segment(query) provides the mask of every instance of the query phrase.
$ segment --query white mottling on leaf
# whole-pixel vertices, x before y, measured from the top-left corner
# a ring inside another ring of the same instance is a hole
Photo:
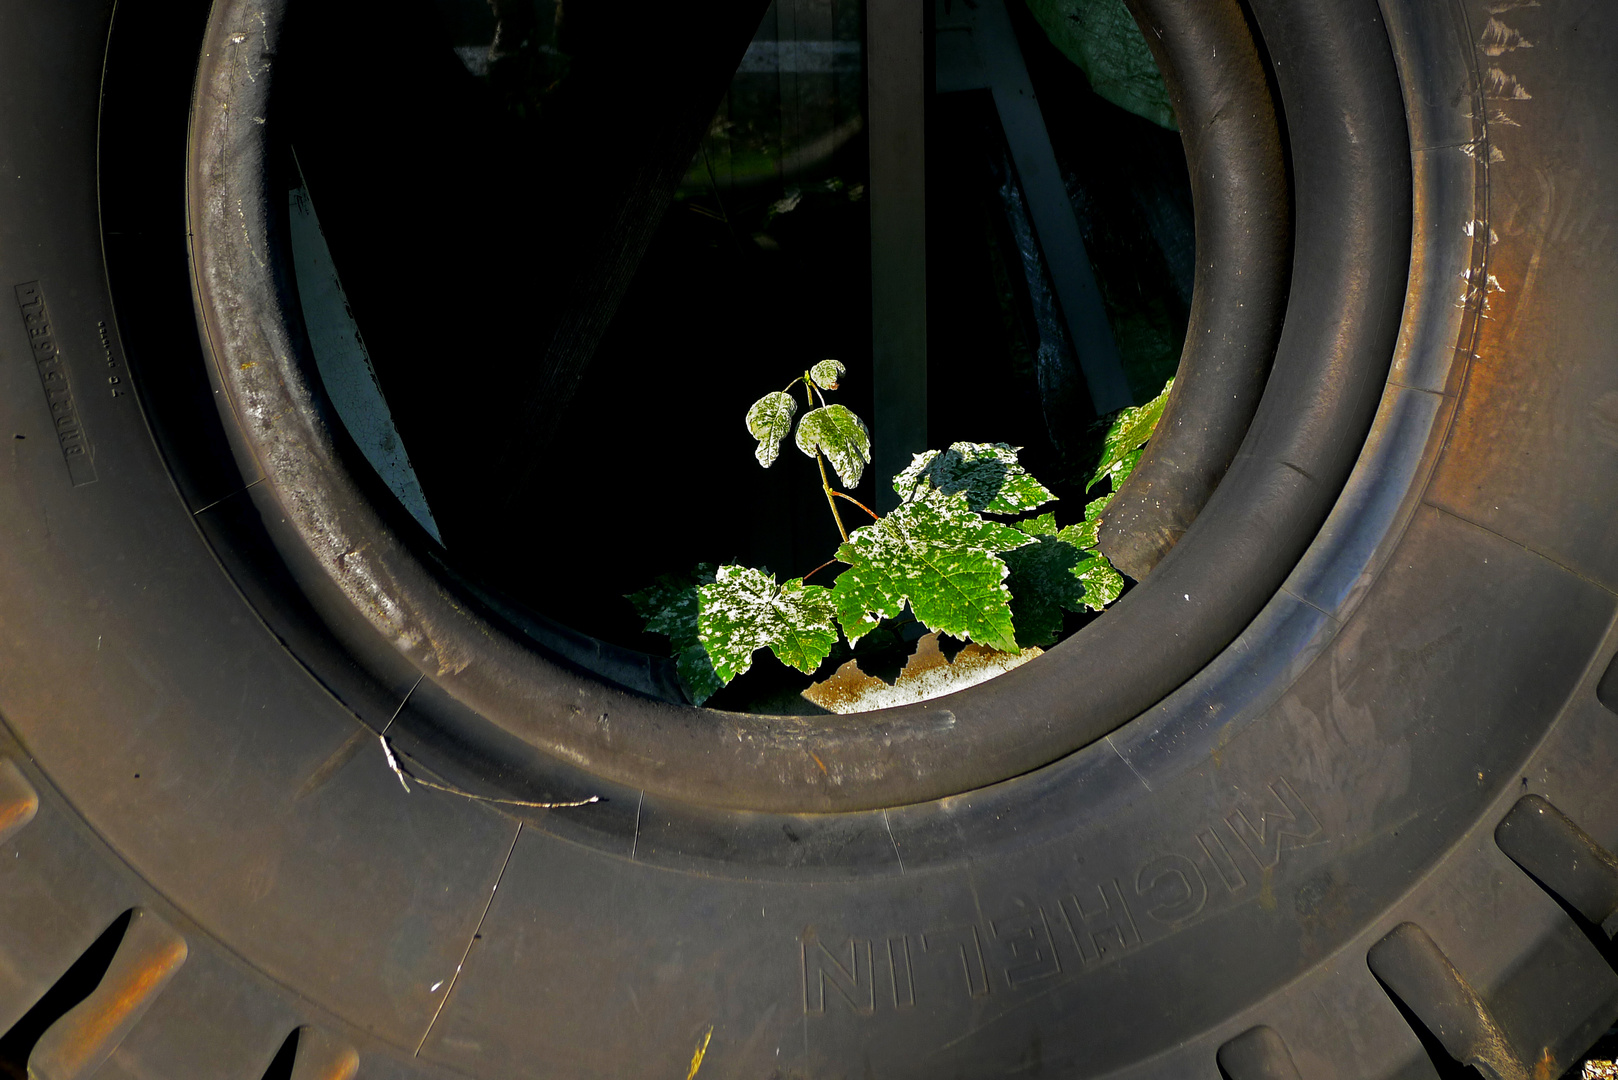
[[[746,418],[747,429],[758,442],[754,455],[762,467],[769,468],[777,458],[781,441],[791,433],[793,419],[797,411],[796,401],[784,391],[776,391],[761,398],[749,408]]]
[[[719,679],[725,684],[751,667],[753,653],[766,646],[783,662],[807,674],[814,671],[839,641],[830,588],[804,584],[800,577],[776,585],[774,576],[746,566],[720,566],[713,582],[699,587],[698,635]]]
[[[1018,448],[1004,443],[984,444],[957,442],[944,452],[930,451],[915,455],[910,465],[894,478],[893,488],[905,502],[928,490],[935,489],[946,494],[964,493],[970,508],[976,512],[1006,515],[1021,514],[1053,501],[1056,497],[1018,463]]]
[[[1083,560],[1072,568],[1071,572],[1084,586],[1084,604],[1095,611],[1099,611],[1117,600],[1121,595],[1125,584],[1122,576],[1102,554],[1088,553],[1091,557]]]
[[[846,372],[846,367],[841,362],[834,359],[826,359],[815,364],[810,370],[809,375],[812,381],[823,390],[835,390],[839,388],[840,379]]]
[[[871,461],[869,433],[863,421],[855,414],[842,405],[835,404],[815,409],[805,414],[798,424],[795,440],[800,451],[812,458],[819,452],[823,452],[846,488],[856,487],[862,477],[864,465]]]
[[[723,685],[698,637],[699,587],[715,580],[714,564],[699,564],[690,575],[662,575],[650,586],[627,597],[646,622],[646,631],[662,634],[669,638],[678,673],[693,703],[700,705]]]
[[[1086,487],[1087,491],[1104,479],[1110,480],[1114,492],[1118,489],[1139,461],[1143,448],[1163,415],[1174,381],[1170,379],[1160,394],[1148,403],[1120,411],[1104,437],[1102,458]]]
[[[908,602],[917,619],[930,628],[1006,651],[1018,651],[1009,604],[1011,595],[1004,582],[1009,569],[998,554],[1033,542],[1032,538],[1014,528],[989,521],[971,510],[963,491],[949,496],[933,489],[906,503],[873,524],[855,530],[838,551],[837,559],[849,564],[832,588],[839,620],[851,643],[875,628],[881,619],[899,616]]]

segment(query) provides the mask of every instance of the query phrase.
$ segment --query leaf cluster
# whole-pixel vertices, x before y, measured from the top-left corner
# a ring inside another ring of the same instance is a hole
[[[744,566],[699,566],[693,575],[666,575],[631,598],[650,631],[668,635],[682,679],[698,704],[751,667],[756,651],[766,648],[798,671],[813,673],[846,636],[850,647],[908,609],[926,628],[1009,652],[1056,641],[1066,612],[1100,611],[1123,594],[1124,578],[1096,548],[1101,514],[1137,461],[1165,406],[1169,387],[1150,403],[1118,413],[1105,435],[1102,458],[1085,490],[1107,481],[1112,491],[1087,503],[1082,520],[1061,528],[1052,511],[1029,516],[1057,498],[1018,462],[1018,448],[1002,443],[955,443],[945,450],[921,453],[892,481],[901,505],[851,532],[844,527],[836,499],[855,500],[833,489],[823,464],[828,461],[845,487],[856,486],[870,457],[870,439],[863,421],[844,406],[825,403],[824,391],[836,390],[847,369],[829,359],[754,403],[745,418],[759,464],[770,468],[789,434],[801,452],[821,463],[822,484],[844,540],[833,558],[846,567],[829,586],[809,584],[801,577],[778,583],[772,573]],[[799,420],[793,391],[801,384],[811,409]]]
[[[778,457],[780,444],[790,434],[797,411],[796,400],[789,391],[801,384],[811,407],[818,395],[822,406],[809,410],[798,423],[795,442],[800,451],[813,459],[824,453],[845,487],[856,487],[870,458],[870,435],[863,421],[849,409],[839,404],[827,405],[819,391],[836,390],[846,369],[841,362],[829,359],[818,363],[782,390],[767,394],[752,405],[746,416],[746,427],[758,443],[754,455],[763,467],[769,468]]]

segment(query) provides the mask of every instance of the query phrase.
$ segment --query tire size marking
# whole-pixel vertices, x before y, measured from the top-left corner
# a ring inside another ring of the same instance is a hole
[[[17,285],[15,291],[25,327],[28,333],[36,367],[51,415],[60,448],[73,485],[77,487],[95,483],[98,478],[93,459],[93,449],[75,404],[65,362],[59,350],[49,317],[40,283],[33,281]]]
[[[1134,873],[1076,884],[1038,902],[1013,896],[1004,911],[982,924],[945,925],[917,933],[835,937],[807,927],[797,943],[805,1015],[825,1015],[829,999],[864,1017],[887,1010],[904,1011],[922,1002],[970,1001],[1001,993],[1041,988],[1047,980],[1107,964],[1136,949],[1184,930],[1209,908],[1209,899],[1275,906],[1273,878],[1287,849],[1324,842],[1323,823],[1284,777],[1268,783],[1268,799],[1241,798],[1222,819],[1195,831],[1183,850],[1162,853],[1144,861]]]

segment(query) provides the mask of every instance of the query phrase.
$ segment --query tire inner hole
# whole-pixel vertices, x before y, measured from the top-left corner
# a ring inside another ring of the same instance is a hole
[[[873,233],[884,210],[872,177],[870,14],[859,0],[775,0],[766,7],[730,3],[721,16],[758,27],[729,61],[692,47],[687,70],[656,57],[659,27],[629,27],[559,0],[417,0],[381,29],[352,2],[294,10],[282,58],[287,193],[295,277],[322,382],[366,467],[450,565],[512,605],[609,643],[667,656],[625,595],[703,562],[736,562],[795,578],[824,563],[840,542],[813,461],[787,446],[772,469],[759,469],[742,419],[750,402],[828,356],[849,369],[835,400],[868,420],[881,415],[875,354],[903,334],[904,313],[873,299]],[[1003,0],[1012,53],[1039,99],[1040,132],[1005,110],[1006,71],[975,71],[945,4],[933,15],[920,135],[925,212],[924,319],[925,386],[902,400],[925,412],[926,446],[1005,441],[1059,501],[1047,507],[1065,525],[1081,518],[1105,423],[1092,403],[1056,279],[1075,256],[1037,228],[1039,194],[1018,172],[1036,150],[1053,158],[1134,404],[1148,402],[1175,371],[1184,341],[1195,263],[1190,181],[1156,68],[1098,94],[1080,64],[1086,43],[1050,30],[1065,9],[1054,0]],[[625,174],[656,164],[634,146],[655,134],[638,118],[662,94],[702,101],[703,85],[720,88],[691,154],[661,194]],[[571,398],[514,450],[522,385],[551,363],[581,302],[602,308]],[[806,679],[761,649],[750,672],[711,698],[712,707],[776,713],[822,711],[799,696]],[[901,619],[884,649],[866,649],[861,669],[891,679],[927,628]],[[657,199],[620,257],[610,257],[615,208]],[[869,466],[851,496],[878,507],[889,479]],[[1064,613],[1060,638],[1097,617]],[[851,655],[842,647],[814,675],[823,680]]]

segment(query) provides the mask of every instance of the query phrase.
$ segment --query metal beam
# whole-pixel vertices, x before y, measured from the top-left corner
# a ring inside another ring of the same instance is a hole
[[[986,88],[991,91],[1041,248],[1096,411],[1103,414],[1134,404],[1081,233],[1004,0],[976,0],[971,4],[938,0],[938,56],[937,89],[941,92]]]
[[[869,190],[872,252],[873,374],[873,457],[879,509],[890,509],[898,502],[887,481],[927,446],[927,340],[925,212],[925,116],[926,82],[924,5],[916,0],[869,0],[867,11],[868,131],[870,166]]]

